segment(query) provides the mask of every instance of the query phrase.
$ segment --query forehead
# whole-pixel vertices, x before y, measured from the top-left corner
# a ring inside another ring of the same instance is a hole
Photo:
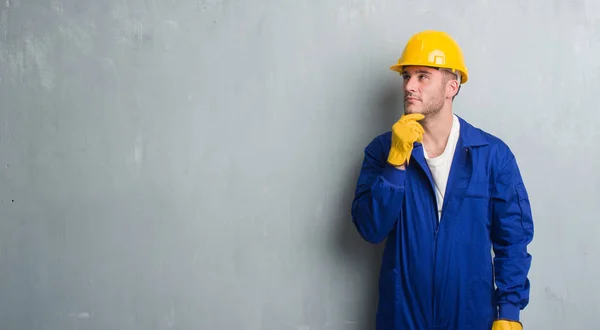
[[[432,75],[438,74],[441,72],[440,71],[434,68],[423,66],[407,66],[403,68],[402,74],[410,74],[408,75],[417,74],[422,74],[424,73]]]

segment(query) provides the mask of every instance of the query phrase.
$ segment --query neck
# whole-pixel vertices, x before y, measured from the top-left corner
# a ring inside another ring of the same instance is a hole
[[[429,117],[421,122],[425,132],[423,136],[423,145],[430,157],[436,157],[442,154],[446,146],[453,123],[453,113],[451,109],[443,109],[439,113],[432,117]]]

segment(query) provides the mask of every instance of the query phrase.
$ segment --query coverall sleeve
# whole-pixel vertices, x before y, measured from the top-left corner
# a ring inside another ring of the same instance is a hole
[[[376,139],[364,150],[364,158],[357,182],[354,198],[351,209],[352,220],[362,238],[371,243],[378,243],[384,240],[395,225],[401,210],[404,196],[406,171],[398,169],[386,162],[388,151],[381,141]]]
[[[528,276],[532,258],[527,249],[528,244],[532,241],[534,232],[532,215],[529,198],[515,158],[511,151],[507,149],[494,176],[495,182],[492,192],[492,238],[495,257],[494,262],[497,304],[500,319],[519,321],[520,311],[526,307],[529,301],[530,287]]]

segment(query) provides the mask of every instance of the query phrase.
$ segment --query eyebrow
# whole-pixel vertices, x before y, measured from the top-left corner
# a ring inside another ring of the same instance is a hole
[[[426,74],[430,75],[433,74],[429,71],[423,70],[417,70],[413,73],[422,74]],[[407,71],[403,71],[402,74],[409,74],[409,72]]]

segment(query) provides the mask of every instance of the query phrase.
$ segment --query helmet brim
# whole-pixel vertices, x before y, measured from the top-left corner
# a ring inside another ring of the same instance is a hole
[[[425,65],[418,63],[412,64],[414,63],[403,63],[401,64],[397,64],[390,66],[390,70],[400,73],[402,73],[404,67],[409,66],[416,66],[429,67],[439,69],[448,69],[453,70],[453,68],[446,67],[442,66],[431,66]],[[461,73],[461,84],[462,84],[466,83],[468,79],[468,75],[460,70],[456,70]]]

